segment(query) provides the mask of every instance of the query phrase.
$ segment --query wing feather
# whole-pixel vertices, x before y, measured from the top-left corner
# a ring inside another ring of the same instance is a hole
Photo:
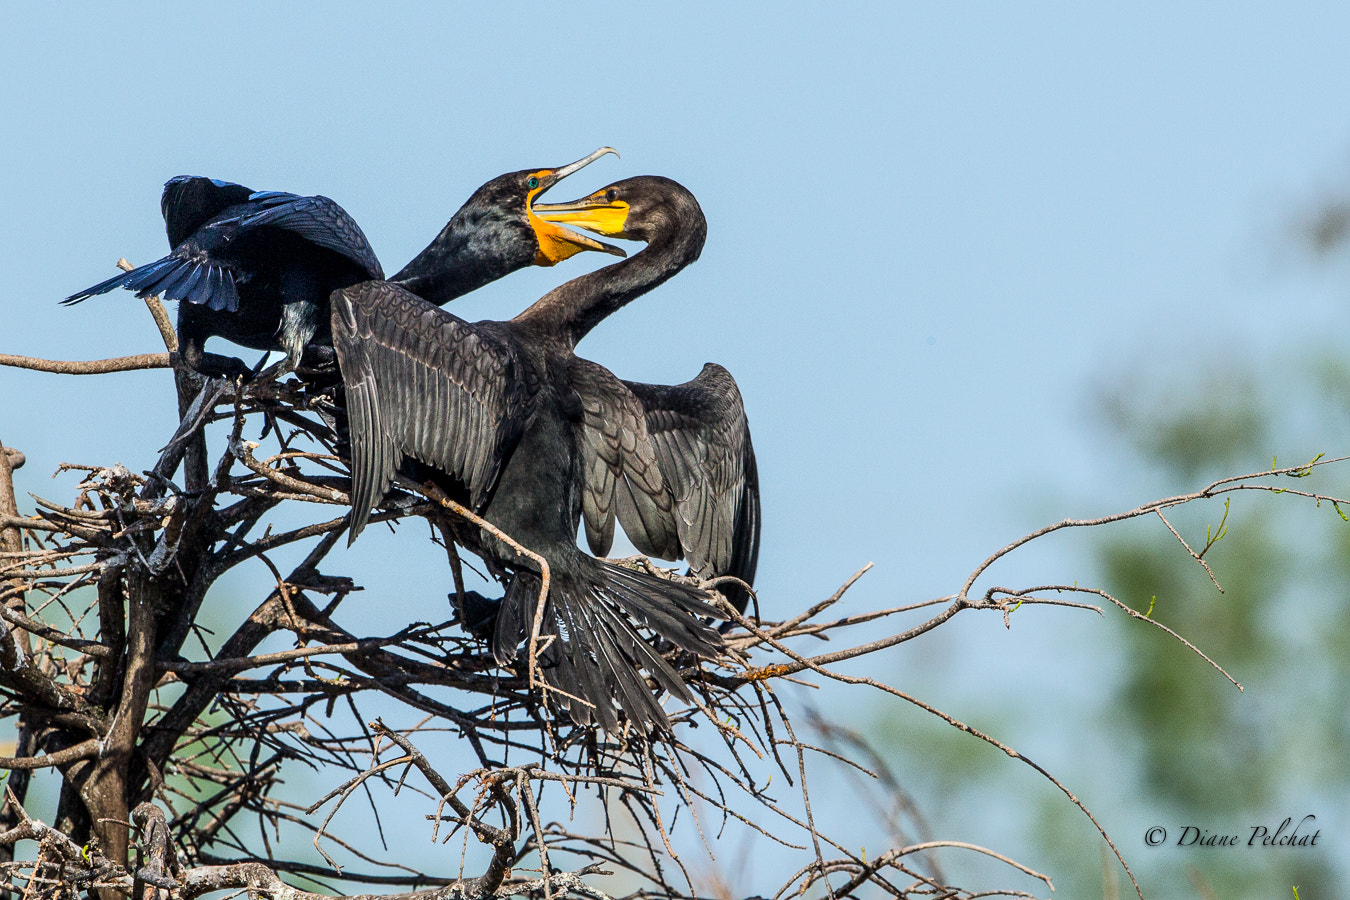
[[[291,231],[317,246],[336,252],[361,266],[371,279],[384,279],[383,271],[376,255],[356,221],[336,202],[324,196],[300,196],[283,192],[260,192],[249,196],[249,211],[232,218],[217,220],[214,224],[224,226],[235,225],[242,231],[265,226],[269,226]]]
[[[589,546],[594,554],[604,557],[611,548],[616,514],[624,525],[625,531],[638,549],[647,555],[664,556],[679,546],[672,516],[672,497],[663,480],[653,446],[648,435],[643,408],[630,390],[606,368],[575,356],[569,361],[568,378],[582,402],[583,414],[581,437],[583,483],[582,512]]]
[[[733,377],[725,368],[709,362],[695,379],[680,385],[670,386],[623,382],[643,407],[647,433],[663,479],[673,498],[674,526],[679,536],[676,554],[659,554],[671,559],[684,555],[694,573],[704,578],[730,574],[751,584],[757,565],[761,520],[757,468],[742,399]],[[636,508],[619,503],[619,521],[628,533]],[[749,596],[741,590],[727,590],[734,603],[743,611]],[[636,529],[645,531],[650,527],[644,522],[633,522]]]
[[[353,486],[351,540],[362,530],[372,507],[385,495],[405,455],[463,481],[474,506],[481,509],[494,486],[504,459],[523,428],[525,399],[517,388],[519,362],[507,343],[392,284],[372,280],[332,294],[333,339],[347,392],[350,419]]]

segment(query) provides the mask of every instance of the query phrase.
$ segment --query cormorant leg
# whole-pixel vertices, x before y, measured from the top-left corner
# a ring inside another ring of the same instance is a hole
[[[337,357],[334,348],[330,346],[316,343],[308,346],[305,350],[298,371],[306,375],[337,375]]]
[[[208,378],[221,378],[232,379],[241,377],[247,380],[253,371],[239,358],[204,352],[205,336],[201,335],[180,314],[178,331],[179,341],[178,356],[187,367]]]
[[[239,358],[210,353],[203,353],[202,358],[202,363],[194,369],[207,377],[231,380],[241,379],[249,381],[255,371]]]
[[[488,599],[476,591],[469,590],[464,592],[461,599],[454,594],[447,595],[451,605],[457,613],[461,626],[465,632],[481,640],[489,641],[496,627],[496,620],[502,604],[502,598]]]

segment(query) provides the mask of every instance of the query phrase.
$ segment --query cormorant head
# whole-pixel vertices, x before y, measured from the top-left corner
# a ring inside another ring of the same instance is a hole
[[[677,182],[661,176],[638,176],[616,182],[587,196],[568,203],[533,205],[537,216],[552,223],[571,225],[605,236],[654,243],[669,235],[678,234],[687,239],[696,256],[706,236],[706,220],[693,194]]]
[[[551,266],[585,250],[595,250],[623,257],[627,255],[622,249],[596,240],[536,215],[533,208],[536,199],[555,184],[604,155],[617,152],[608,147],[602,147],[585,158],[561,167],[523,170],[499,176],[482,185],[469,199],[456,217],[467,216],[476,238],[494,242],[499,253],[519,260],[521,265]]]

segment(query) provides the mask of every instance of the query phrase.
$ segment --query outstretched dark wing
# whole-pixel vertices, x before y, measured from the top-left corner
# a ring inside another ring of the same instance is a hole
[[[619,491],[618,518],[639,551],[666,558],[686,557],[692,571],[704,579],[728,574],[752,584],[757,566],[761,521],[757,468],[741,395],[731,374],[722,366],[709,362],[694,380],[673,386],[623,382],[643,407],[646,429],[665,485],[673,499],[673,523],[678,536],[678,553],[672,553],[652,539],[649,525],[632,506],[626,506]],[[721,589],[742,612],[750,599],[744,591],[728,587]],[[631,497],[640,494],[640,485],[630,479]]]
[[[65,299],[68,305],[121,287],[135,292],[140,298],[156,294],[167,300],[184,300],[216,311],[237,312],[239,307],[238,284],[256,277],[272,256],[285,250],[270,249],[272,240],[264,229],[273,228],[288,232],[318,248],[332,252],[356,264],[368,279],[383,279],[381,264],[357,223],[337,203],[323,196],[307,197],[281,192],[251,192],[239,185],[200,177],[179,176],[167,183],[160,203],[173,250],[168,256],[112,278]]]
[[[527,400],[516,356],[506,343],[395,285],[374,280],[335,292],[331,297],[333,341],[345,385],[351,438],[352,514],[350,541],[362,530],[374,505],[383,497],[405,455],[458,478],[467,488],[474,508],[481,508],[496,482],[505,457],[521,434]]]
[[[168,256],[116,276],[66,298],[63,303],[68,305],[120,288],[134,290],[140,298],[158,294],[166,299],[187,299],[215,310],[237,311],[238,297],[234,273],[223,261],[213,258],[210,250],[215,242],[205,226],[227,210],[247,201],[254,192],[241,185],[199,176],[176,176],[166,183],[161,199],[161,209],[170,246],[174,250]],[[207,243],[203,247],[197,233],[204,230]]]
[[[220,220],[220,226],[236,226],[241,232],[266,226],[290,231],[315,245],[338,253],[362,267],[369,279],[384,279],[382,268],[372,248],[356,221],[337,203],[325,196],[303,196],[273,191],[255,193],[250,196],[246,208],[234,217]]]
[[[186,300],[206,306],[213,310],[235,312],[238,308],[238,292],[234,276],[229,267],[213,263],[208,260],[181,257],[175,253],[107,280],[70,296],[60,302],[64,305],[71,305],[118,288],[124,288],[135,291],[138,297],[161,296],[166,300]]]
[[[161,199],[161,208],[170,248],[175,248],[208,222],[230,207],[246,203],[254,192],[245,186],[221,180],[198,176],[177,176],[166,182]]]
[[[627,386],[602,365],[575,356],[569,361],[568,378],[583,405],[583,419],[580,431],[583,477],[582,510],[588,544],[593,554],[605,557],[612,546],[616,510],[624,508],[624,528],[636,547],[647,555],[670,558],[679,556],[679,538],[673,513],[673,497],[663,481],[654,449],[649,438],[642,405]]]

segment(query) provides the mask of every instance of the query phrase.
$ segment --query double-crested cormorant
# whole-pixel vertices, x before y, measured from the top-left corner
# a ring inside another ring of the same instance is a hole
[[[68,297],[67,305],[119,288],[180,301],[178,329],[182,357],[189,366],[208,375],[248,373],[238,359],[219,367],[204,366],[204,342],[213,335],[253,349],[286,352],[286,360],[271,375],[294,371],[308,345],[329,346],[329,296],[334,290],[367,280],[384,278],[379,261],[356,222],[335,202],[323,196],[304,197],[282,192],[254,192],[240,185],[201,177],[178,176],[166,184],[161,206],[172,252],[167,256]],[[480,187],[427,247],[392,279],[438,305],[528,265],[552,265],[587,248],[623,255],[622,251],[538,218],[531,210],[533,200],[555,183],[612,150],[605,148],[564,167],[521,171],[500,176]]]
[[[716,363],[707,363],[697,377],[680,385],[658,385],[618,380],[593,362],[595,390],[579,389],[585,410],[584,447],[588,460],[582,509],[589,548],[599,557],[610,553],[616,517],[635,547],[644,555],[673,560],[686,559],[693,574],[704,580],[729,575],[753,586],[758,557],[761,522],[757,467],[742,398],[732,374]],[[578,225],[609,237],[641,237],[626,229],[621,182],[570,203],[536,205],[537,212],[552,221]],[[749,592],[732,583],[717,587],[743,614],[748,606]],[[659,478],[644,474],[653,455]],[[645,441],[650,453],[640,445],[625,452],[626,441]]]
[[[699,617],[717,615],[706,592],[592,558],[578,550],[574,536],[585,507],[599,532],[612,534],[613,514],[645,524],[642,544],[667,550],[682,540],[677,518],[690,520],[685,552],[720,559],[716,541],[693,537],[725,517],[693,512],[689,504],[718,507],[721,499],[704,491],[666,492],[660,455],[686,456],[700,429],[677,420],[681,398],[714,390],[719,371],[706,372],[689,385],[651,390],[651,410],[641,404],[645,386],[626,386],[602,366],[574,356],[576,344],[602,319],[695,261],[706,237],[706,222],[692,194],[670,179],[649,176],[624,180],[557,214],[572,224],[648,243],[632,258],[581,276],[550,292],[512,321],[466,322],[387,282],[367,282],[339,291],[333,297],[333,337],[346,392],[351,433],[353,474],[351,540],[358,534],[406,456],[456,479],[461,496],[488,521],[549,562],[551,582],[540,634],[554,641],[542,656],[544,677],[555,688],[584,702],[563,701],[577,722],[596,720],[608,731],[618,730],[617,705],[640,729],[669,727],[664,713],[638,670],[644,669],[665,689],[687,701],[693,700],[681,678],[640,634],[635,622],[689,652],[712,657],[722,648],[721,636]],[[483,533],[470,546],[498,570],[511,570],[491,641],[493,654],[501,664],[514,659],[534,620],[540,580],[535,564]],[[736,496],[734,519],[752,524],[740,552],[753,558],[758,531],[752,462],[719,493]],[[648,419],[658,423],[657,437],[648,432]],[[740,503],[747,490],[755,503]]]

